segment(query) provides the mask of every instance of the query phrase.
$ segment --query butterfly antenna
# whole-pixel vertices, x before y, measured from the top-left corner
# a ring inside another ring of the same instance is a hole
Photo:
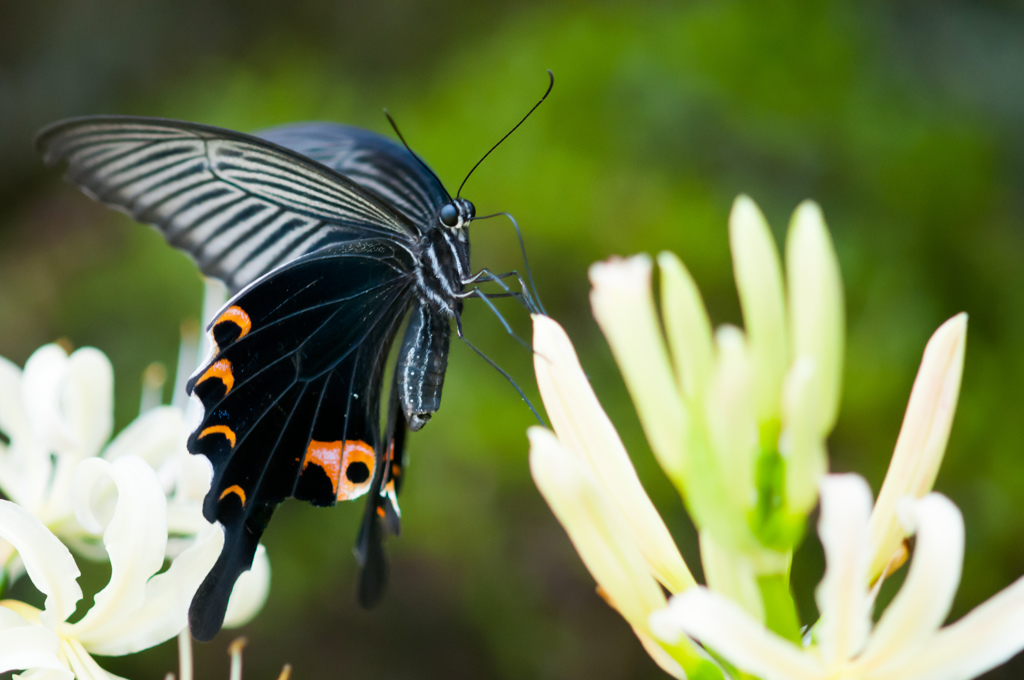
[[[460,197],[462,189],[466,182],[476,169],[483,161],[492,152],[506,139],[540,106],[550,93],[553,87],[554,81],[553,73],[549,68],[548,73],[550,80],[548,88],[541,98],[518,123],[495,144],[472,168],[460,185],[456,195],[456,199]]]
[[[407,150],[420,164],[438,183],[445,192],[448,197],[449,201],[453,199],[444,187],[444,185],[436,174],[411,148],[404,138],[397,125],[385,107],[384,114],[398,137]]]
[[[501,216],[507,217],[512,223],[517,234],[523,260],[524,266],[528,281],[532,290],[532,296],[540,312],[546,316],[546,311],[540,299],[532,274],[526,253],[524,240],[519,225],[513,216],[507,212],[500,212],[485,216],[473,218],[473,221],[491,218]]]

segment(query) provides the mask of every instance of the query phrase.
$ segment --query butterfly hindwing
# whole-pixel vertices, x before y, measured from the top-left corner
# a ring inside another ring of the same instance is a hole
[[[419,233],[409,218],[378,196],[334,170],[299,153],[257,137],[205,125],[165,119],[110,116],[67,119],[41,131],[36,143],[48,164],[67,163],[67,177],[94,198],[131,214],[136,220],[155,225],[174,246],[191,253],[204,273],[224,280],[233,292],[283,263],[327,245],[377,235],[407,242]]]
[[[187,388],[202,401],[205,413],[188,442],[190,451],[208,456],[214,469],[211,491],[204,502],[204,515],[225,527],[225,547],[218,562],[194,598],[189,623],[196,638],[207,639],[219,630],[233,583],[249,567],[259,539],[276,505],[290,495],[323,506],[365,495],[384,468],[382,462],[388,447],[381,438],[379,423],[383,366],[397,327],[411,302],[411,284],[406,251],[390,242],[379,240],[342,244],[306,256],[276,270],[236,295],[211,323],[210,331],[216,344],[215,351],[190,380]]]
[[[368,608],[374,606],[382,597],[388,581],[388,566],[383,546],[384,532],[396,535],[400,532],[400,512],[397,498],[402,482],[405,464],[405,439],[408,429],[403,410],[400,404],[396,374],[390,393],[386,434],[381,443],[383,449],[380,456],[382,463],[374,476],[359,535],[356,542],[356,556],[361,567],[358,590],[358,600],[362,606]]]

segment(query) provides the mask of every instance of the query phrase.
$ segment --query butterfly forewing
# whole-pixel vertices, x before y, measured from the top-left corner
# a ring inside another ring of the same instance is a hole
[[[52,126],[42,132],[36,142],[48,164],[67,163],[67,177],[99,200],[125,211],[140,221],[156,225],[172,244],[194,255],[203,273],[223,279],[235,291],[281,264],[329,244],[378,235],[408,243],[419,233],[408,217],[365,188],[328,167],[264,139],[203,125],[168,120],[121,117],[72,119]]]
[[[421,229],[432,228],[436,222],[439,208],[450,200],[442,185],[409,151],[384,137],[360,128],[330,123],[302,123],[256,133],[260,137],[291,149],[337,171],[377,195],[404,214]]]

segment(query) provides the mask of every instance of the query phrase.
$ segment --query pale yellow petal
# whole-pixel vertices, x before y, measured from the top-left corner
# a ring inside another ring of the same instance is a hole
[[[651,626],[657,636],[668,642],[676,640],[683,634],[689,635],[740,669],[764,680],[821,680],[825,677],[821,666],[814,657],[804,652],[797,646],[771,632],[731,600],[701,587],[696,587],[672,598],[669,607],[652,615]]]
[[[908,530],[916,535],[913,558],[906,578],[899,592],[885,610],[871,635],[867,646],[857,660],[856,667],[865,672],[885,672],[887,668],[898,667],[906,658],[919,655],[924,647],[933,637],[948,615],[960,581],[964,554],[964,521],[959,509],[946,497],[932,493],[919,500],[906,499],[900,509]]]
[[[719,500],[719,512],[742,516],[753,508],[757,500],[757,491],[755,483],[755,462],[759,453],[758,425],[752,395],[753,372],[743,332],[733,326],[725,325],[718,328],[715,336],[718,356],[718,360],[704,405],[704,415],[711,441],[718,473],[728,497]],[[723,506],[720,501],[728,501],[732,507]]]
[[[1007,661],[1024,649],[1024,576],[1010,585],[954,623],[940,630],[919,654],[877,676],[877,680],[959,680],[976,677]]]
[[[11,544],[16,549],[35,588],[45,595],[45,603],[41,618],[44,625],[52,629],[73,614],[83,593],[77,582],[80,572],[70,552],[51,531],[44,526],[41,521],[25,509],[9,501],[0,500],[0,538]]]
[[[841,386],[845,327],[843,292],[837,257],[820,209],[817,204],[806,200],[795,211],[790,226],[786,244],[786,267],[789,302],[791,355],[794,361],[806,355],[815,361],[815,394],[820,403],[819,432],[823,435],[830,431],[837,417]]]
[[[698,400],[705,390],[713,369],[714,353],[710,320],[695,282],[683,263],[673,252],[662,252],[658,256],[661,278],[661,310],[678,384],[686,397],[692,401]]]
[[[929,340],[915,381],[892,459],[871,518],[872,558],[870,578],[874,579],[880,575],[902,544],[907,532],[899,522],[896,511],[899,502],[906,497],[922,497],[931,490],[942,461],[956,408],[963,369],[967,322],[967,314],[960,313],[944,323]]]
[[[187,624],[187,613],[193,597],[200,584],[212,568],[222,549],[224,541],[221,526],[208,524],[196,537],[192,545],[174,559],[168,569],[152,577],[145,583],[141,605],[134,609],[126,609],[100,626],[71,625],[70,630],[91,653],[102,655],[123,655],[137,652],[161,643],[177,635]]]
[[[788,362],[788,349],[783,283],[779,254],[769,227],[762,213],[749,197],[742,195],[735,200],[729,222],[730,243],[737,287],[741,303],[753,372],[753,392],[758,420],[764,422],[778,417],[782,383]]]
[[[62,394],[61,407],[67,421],[72,427],[82,455],[96,455],[111,436],[113,425],[113,368],[105,354],[96,348],[84,347],[72,353],[68,358],[64,389]]]
[[[871,492],[865,480],[857,474],[828,475],[821,482],[821,510],[818,531],[825,556],[825,573],[815,592],[821,619],[816,626],[820,658],[826,667],[831,667],[855,656],[864,646],[870,629],[873,601],[868,592],[867,573],[869,562],[868,521],[871,505]]]
[[[223,624],[223,628],[235,628],[243,626],[250,622],[261,610],[268,597],[271,574],[271,569],[266,550],[262,544],[257,547],[251,568],[242,573],[232,590]]]
[[[779,442],[780,452],[786,463],[785,488],[786,500],[792,513],[808,514],[817,503],[819,483],[829,467],[824,438],[818,426],[820,405],[816,397],[814,375],[814,361],[809,357],[802,357],[792,365],[785,378],[783,393],[783,428]]]
[[[75,476],[75,512],[80,524],[94,531],[102,527],[104,547],[109,555],[111,568],[109,583],[95,596],[94,604],[81,620],[74,624],[75,634],[92,645],[107,638],[107,633],[144,606],[147,581],[161,569],[164,561],[167,535],[166,499],[153,469],[138,457],[124,456],[111,463],[100,458],[89,458],[78,465]],[[104,508],[96,508],[93,502],[96,496],[103,496],[96,491],[112,482],[116,485],[116,504],[108,521]]]
[[[642,255],[624,259],[617,259],[591,265],[590,278],[592,284],[591,301],[595,317],[606,337],[622,373],[653,451],[662,467],[679,488],[684,465],[688,418],[679,389],[674,379],[651,291],[651,259],[647,256]]]
[[[531,427],[528,432],[530,443],[530,466],[535,483],[569,536],[581,558],[597,582],[627,621],[643,630],[647,631],[647,618],[650,613],[665,606],[665,598],[657,582],[650,574],[645,560],[637,548],[619,512],[613,508],[583,464],[570,452],[562,446],[551,432],[539,427]]]
[[[30,622],[8,607],[0,604],[0,673],[23,670],[46,669],[54,673],[52,677],[64,680],[71,680],[72,675],[61,661],[58,654],[60,645],[59,637],[52,629]]]
[[[613,501],[630,526],[637,545],[643,553],[656,577],[672,592],[678,592],[695,583],[666,526],[644,490],[618,434],[602,408],[580,365],[572,344],[562,328],[553,319],[535,314],[533,343],[535,369],[538,386],[548,414],[560,442],[587,464],[608,498]]]

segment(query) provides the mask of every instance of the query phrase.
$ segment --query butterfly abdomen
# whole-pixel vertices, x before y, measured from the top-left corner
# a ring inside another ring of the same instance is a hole
[[[411,315],[396,365],[396,382],[402,408],[410,428],[415,431],[423,427],[433,413],[439,410],[451,334],[448,316],[421,303],[415,307]]]

